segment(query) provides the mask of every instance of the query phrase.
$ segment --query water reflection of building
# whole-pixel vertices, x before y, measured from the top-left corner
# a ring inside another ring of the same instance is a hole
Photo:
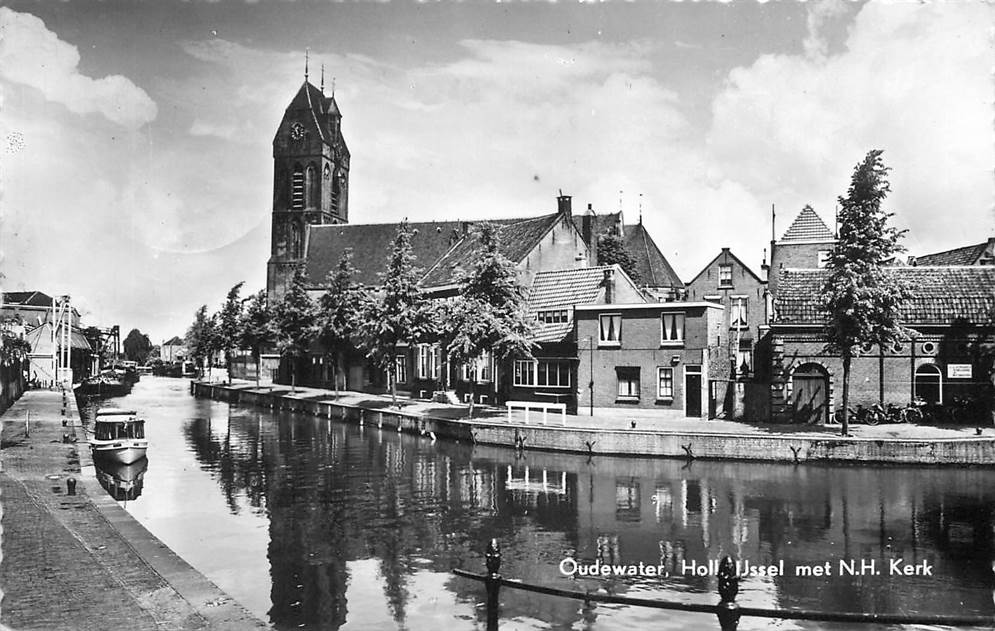
[[[148,461],[146,457],[130,464],[123,464],[102,459],[94,459],[94,464],[97,480],[110,496],[117,501],[127,501],[136,499],[142,494],[144,475],[148,467]]]
[[[308,417],[235,410],[228,419],[188,423],[187,439],[207,470],[213,471],[235,512],[249,505],[264,507],[270,521],[271,619],[279,629],[303,625],[334,629],[359,615],[348,607],[351,562],[376,558],[384,598],[397,625],[414,626],[411,599],[418,597],[420,572],[447,574],[452,567],[483,568],[482,543],[495,536],[504,544],[504,575],[538,583],[571,586],[556,570],[563,556],[630,563],[664,563],[678,576],[652,581],[606,580],[602,585],[619,594],[638,588],[673,599],[675,590],[715,594],[714,578],[680,576],[683,560],[705,561],[727,554],[759,564],[784,560],[787,567],[853,558],[877,559],[879,565],[897,554],[912,562],[929,559],[940,579],[892,579],[885,577],[778,578],[772,581],[744,580],[743,595],[751,604],[856,611],[987,612],[995,471],[845,467],[841,468],[694,462],[585,457],[466,446],[350,426]],[[584,620],[576,603],[508,590],[502,596],[504,618],[543,620],[565,628]],[[452,578],[445,585],[457,602],[477,603],[482,596],[479,584]]]

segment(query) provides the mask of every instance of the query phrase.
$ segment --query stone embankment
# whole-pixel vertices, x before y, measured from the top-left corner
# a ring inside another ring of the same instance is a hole
[[[448,439],[515,448],[582,453],[586,455],[611,455],[800,462],[830,462],[953,465],[995,465],[995,433],[990,427],[977,437],[974,428],[939,428],[927,426],[902,426],[854,427],[854,437],[840,437],[836,428],[805,427],[697,420],[673,421],[613,416],[568,416],[565,426],[551,416],[547,425],[539,424],[536,412],[528,423],[519,411],[509,419],[501,409],[479,407],[475,418],[466,418],[467,407],[407,402],[399,409],[390,406],[387,398],[357,393],[336,394],[312,388],[298,388],[295,393],[285,386],[257,388],[250,384],[191,383],[191,392],[196,396],[301,413],[386,429],[419,434],[432,439]]]
[[[67,630],[120,629],[157,631],[195,629],[233,631],[271,628],[258,620],[160,542],[109,497],[98,484],[72,392],[30,390],[3,414],[0,488],[2,559],[0,563],[0,588],[3,594],[0,623],[10,629]]]

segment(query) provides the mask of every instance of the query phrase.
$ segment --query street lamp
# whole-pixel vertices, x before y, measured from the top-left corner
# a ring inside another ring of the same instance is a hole
[[[594,381],[593,358],[594,345],[593,336],[589,336],[587,339],[589,343],[589,347],[590,359],[589,358],[590,374],[589,388],[590,398],[590,416],[594,416]]]

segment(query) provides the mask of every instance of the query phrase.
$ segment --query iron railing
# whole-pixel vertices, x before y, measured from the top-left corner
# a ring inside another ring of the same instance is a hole
[[[452,571],[458,576],[483,582],[486,590],[486,631],[497,631],[499,622],[499,594],[502,587],[535,593],[584,601],[589,608],[595,603],[608,603],[675,611],[691,612],[717,615],[721,631],[736,631],[741,617],[867,624],[898,625],[972,626],[991,627],[995,624],[995,615],[982,616],[978,615],[916,615],[822,611],[742,607],[735,601],[739,588],[739,578],[734,560],[728,555],[720,561],[717,575],[720,601],[713,605],[630,597],[596,592],[571,590],[531,584],[505,578],[500,574],[501,554],[497,539],[492,539],[488,544],[485,555],[486,574],[480,574],[457,568]]]

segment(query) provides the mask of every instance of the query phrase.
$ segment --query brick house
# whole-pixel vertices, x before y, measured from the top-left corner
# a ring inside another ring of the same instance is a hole
[[[758,343],[766,329],[767,305],[767,283],[728,249],[723,247],[719,254],[700,271],[685,287],[685,299],[689,301],[710,301],[724,306],[723,338],[726,342],[724,360],[730,363],[730,379],[726,381],[713,380],[711,396],[716,400],[714,415],[724,418],[764,418],[768,413],[768,389],[765,382],[756,380],[755,365]]]
[[[901,308],[901,323],[912,330],[910,339],[898,343],[892,348],[865,347],[851,366],[851,406],[894,403],[904,405],[918,395],[929,403],[949,404],[957,397],[990,396],[994,334],[991,317],[995,314],[995,267],[990,266],[890,267],[886,272],[897,276],[916,292]],[[823,317],[817,306],[827,272],[819,269],[782,270],[775,302],[775,318],[771,325],[772,363],[773,367],[772,406],[779,417],[796,422],[826,422],[841,403],[842,363],[840,357],[824,353]]]
[[[575,326],[578,343],[578,382],[580,386],[580,413],[625,407],[636,415],[658,419],[706,418],[713,414],[715,403],[710,394],[712,380],[729,378],[729,363],[722,350],[729,330],[724,327],[725,314],[723,306],[710,302],[666,302],[662,303],[587,305],[575,307]]]

